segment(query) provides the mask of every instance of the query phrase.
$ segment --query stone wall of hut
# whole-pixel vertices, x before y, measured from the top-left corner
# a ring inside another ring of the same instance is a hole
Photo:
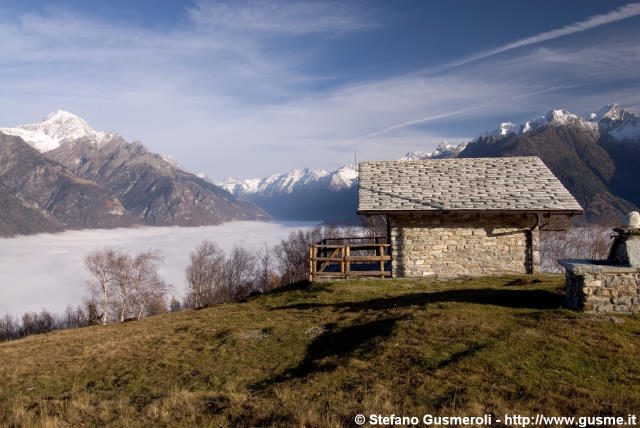
[[[389,215],[389,221],[392,255],[392,269],[394,277],[423,277],[433,275],[448,276],[497,274],[510,273],[519,274],[536,272],[540,267],[539,246],[539,232],[536,226],[536,216],[529,214],[506,215],[494,214],[415,214]]]

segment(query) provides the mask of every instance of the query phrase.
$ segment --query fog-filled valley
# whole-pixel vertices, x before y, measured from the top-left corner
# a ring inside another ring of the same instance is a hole
[[[253,252],[265,244],[269,246],[276,245],[293,231],[310,229],[315,223],[307,222],[267,223],[263,222],[233,222],[220,225],[197,227],[150,227],[69,231],[56,234],[41,234],[0,239],[0,289],[0,314],[18,315],[24,312],[45,310],[60,313],[69,305],[79,305],[87,292],[86,283],[90,276],[84,265],[84,258],[93,251],[108,247],[130,252],[157,250],[165,260],[159,272],[166,282],[174,287],[172,294],[181,299],[186,289],[184,271],[189,261],[189,255],[198,244],[205,239],[216,243],[227,253],[236,245]]]

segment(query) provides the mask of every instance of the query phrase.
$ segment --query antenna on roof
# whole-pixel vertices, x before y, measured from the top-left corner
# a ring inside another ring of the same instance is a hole
[[[357,154],[357,149],[358,148],[354,149],[354,168],[356,172],[356,177],[357,179],[359,175],[358,172]]]

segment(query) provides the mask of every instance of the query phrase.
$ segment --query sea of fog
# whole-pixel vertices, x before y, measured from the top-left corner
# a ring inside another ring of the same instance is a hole
[[[175,287],[173,294],[181,300],[186,290],[184,271],[189,261],[190,252],[204,239],[215,242],[228,253],[236,244],[253,251],[265,244],[272,246],[284,239],[293,231],[311,229],[315,224],[308,222],[266,223],[262,222],[233,222],[215,226],[193,227],[146,227],[97,230],[70,231],[54,234],[41,234],[0,239],[0,317],[6,313],[20,315],[26,311],[39,311],[43,309],[56,313],[62,313],[68,305],[74,306],[82,303],[83,297],[87,294],[86,285],[89,275],[84,266],[84,259],[89,252],[107,247],[133,252],[156,250],[166,259],[160,273],[167,282]]]

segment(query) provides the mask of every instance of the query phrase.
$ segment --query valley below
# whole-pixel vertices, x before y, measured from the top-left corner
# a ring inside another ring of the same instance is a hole
[[[107,247],[133,252],[153,250],[158,251],[165,261],[159,272],[166,282],[173,286],[171,294],[181,299],[186,289],[184,271],[188,264],[191,251],[205,239],[215,242],[227,253],[236,245],[253,252],[265,244],[272,246],[277,244],[292,232],[311,228],[318,222],[284,222],[276,223],[240,221],[211,226],[193,227],[145,227],[70,231],[54,234],[41,234],[0,239],[0,314],[18,315],[28,311],[39,311],[44,308],[55,313],[62,313],[68,305],[74,306],[80,304],[87,293],[86,283],[90,276],[84,265],[84,258],[93,251]]]

